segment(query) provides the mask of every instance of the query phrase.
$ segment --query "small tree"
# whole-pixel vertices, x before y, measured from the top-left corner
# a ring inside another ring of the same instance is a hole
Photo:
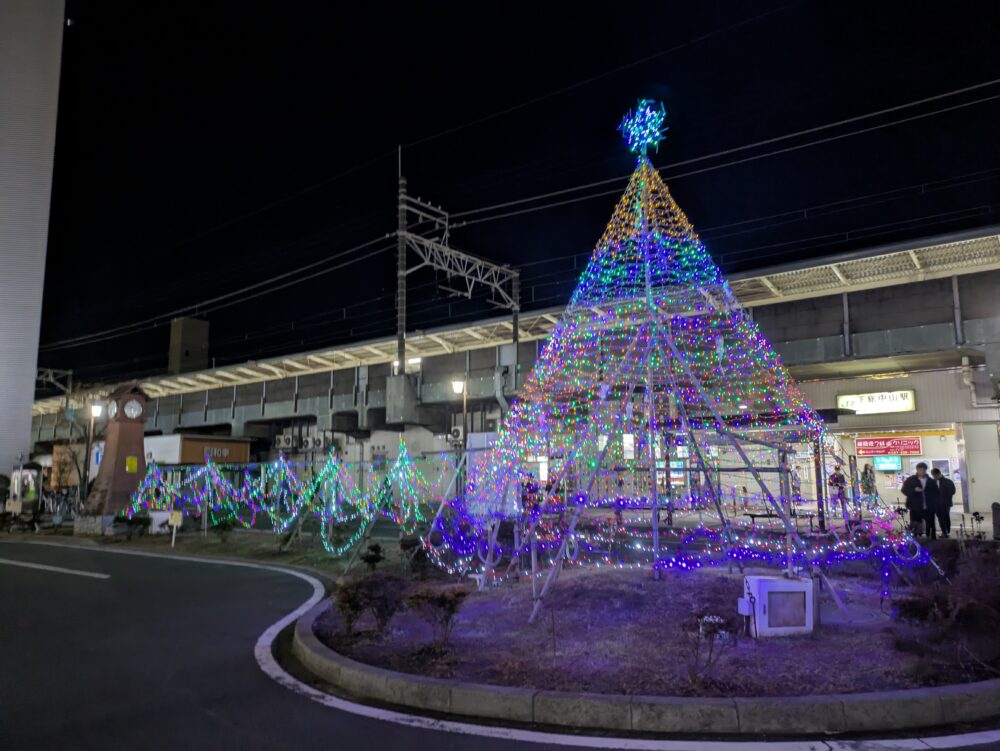
[[[360,557],[363,562],[368,566],[369,571],[374,572],[378,564],[385,559],[382,546],[376,542],[368,546],[365,552]]]
[[[435,636],[435,643],[442,647],[447,645],[453,628],[455,617],[469,594],[469,590],[459,584],[445,587],[424,587],[412,593],[407,599],[408,606],[422,617],[430,624]]]
[[[688,680],[692,687],[700,686],[710,675],[731,642],[732,632],[727,621],[719,615],[703,615],[681,625],[682,636],[681,650],[687,660]]]

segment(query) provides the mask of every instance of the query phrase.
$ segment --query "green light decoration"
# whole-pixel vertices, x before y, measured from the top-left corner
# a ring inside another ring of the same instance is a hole
[[[922,557],[885,511],[873,512],[872,544],[859,552],[847,534],[831,541],[805,540],[790,521],[800,502],[781,480],[796,444],[808,444],[824,435],[822,422],[794,384],[776,352],[741,305],[646,153],[663,139],[665,106],[643,99],[618,127],[631,151],[639,156],[635,170],[562,316],[553,329],[488,455],[470,469],[464,494],[443,504],[434,527],[445,543],[431,546],[439,564],[457,572],[476,569],[497,575],[514,570],[553,580],[563,565],[631,566],[640,561],[655,568],[695,568],[753,559],[775,566],[808,567],[864,556],[894,556],[898,546],[909,563]],[[775,539],[737,521],[750,504],[773,515],[784,530]],[[516,530],[514,546],[499,541],[502,520],[513,520]],[[623,537],[631,542],[618,550],[609,542]]]
[[[321,467],[295,467],[282,455],[277,461],[256,465],[220,465],[209,460],[203,465],[164,468],[150,461],[145,478],[133,495],[129,512],[179,510],[189,515],[199,516],[206,511],[212,524],[222,520],[232,520],[246,528],[253,528],[261,516],[266,516],[271,530],[279,534],[286,532],[298,520],[315,516],[319,521],[323,545],[330,554],[342,555],[360,541],[371,524],[381,517],[398,525],[403,535],[414,535],[426,524],[425,505],[434,495],[433,487],[418,468],[401,439],[398,456],[382,479],[378,479],[371,465],[350,466],[331,453]],[[333,528],[356,526],[357,528],[342,545],[332,544]],[[353,469],[360,469],[367,492],[361,492],[352,478]],[[439,474],[446,474],[450,466],[446,463],[437,467]],[[181,477],[176,481],[170,480],[171,475]]]
[[[706,566],[755,564],[817,570],[845,560],[872,560],[886,572],[894,566],[924,564],[929,558],[877,496],[866,503],[866,518],[828,519],[833,536],[800,536],[791,519],[805,504],[789,487],[788,468],[796,447],[824,438],[824,425],[794,384],[776,352],[738,300],[646,153],[662,141],[666,112],[662,104],[642,99],[618,126],[631,151],[638,155],[636,168],[561,317],[548,338],[488,453],[467,456],[464,488],[456,488],[456,462],[438,462],[436,480],[430,483],[401,440],[398,458],[384,474],[368,465],[351,467],[331,454],[320,469],[295,467],[286,460],[242,467],[206,466],[183,469],[173,481],[154,463],[133,499],[132,510],[179,508],[190,514],[207,507],[214,518],[230,517],[251,528],[264,516],[275,533],[310,515],[319,520],[323,545],[332,555],[342,555],[360,542],[377,519],[390,519],[406,535],[419,534],[431,561],[449,573],[546,578],[536,610],[560,570],[567,565],[691,570]],[[773,515],[780,530],[772,534],[742,520],[750,508]]]

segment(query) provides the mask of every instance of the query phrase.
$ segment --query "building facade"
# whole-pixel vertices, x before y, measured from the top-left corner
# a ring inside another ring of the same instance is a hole
[[[64,15],[64,0],[6,0],[0,4],[0,262],[0,307],[0,474],[9,475],[16,464],[28,458],[32,399],[35,385],[51,195]]]
[[[951,475],[959,489],[955,510],[986,513],[1000,496],[1000,226],[896,245],[735,276],[730,286],[798,381],[810,403],[826,417],[834,443],[831,460],[876,465],[878,490],[887,500],[896,500],[900,478],[922,459]],[[356,342],[334,348],[143,380],[140,386],[150,397],[145,423],[146,434],[199,433],[252,439],[251,456],[262,459],[282,453],[319,456],[334,445],[351,461],[394,457],[402,434],[412,454],[448,451],[495,431],[562,311],[558,308],[520,313],[516,351],[511,318],[496,318],[407,335],[407,389],[390,388],[397,341],[392,338]],[[32,434],[39,452],[67,438],[63,398],[36,400]],[[102,397],[96,393],[74,397],[79,404]],[[810,472],[806,454],[800,456],[801,470]]]

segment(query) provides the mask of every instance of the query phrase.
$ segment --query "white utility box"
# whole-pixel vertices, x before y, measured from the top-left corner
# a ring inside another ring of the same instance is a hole
[[[150,521],[150,526],[148,530],[148,534],[167,534],[171,531],[167,525],[170,515],[170,511],[149,511]]]
[[[750,618],[751,633],[755,637],[783,636],[812,633],[814,626],[814,585],[812,579],[786,578],[781,576],[747,575],[744,581],[744,596],[738,601],[739,613]]]

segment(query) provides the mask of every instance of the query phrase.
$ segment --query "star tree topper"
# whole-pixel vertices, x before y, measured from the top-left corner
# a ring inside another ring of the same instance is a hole
[[[623,119],[618,128],[628,144],[630,151],[641,156],[646,155],[649,146],[653,146],[658,152],[658,143],[663,140],[663,134],[667,129],[665,125],[666,112],[664,104],[651,99],[641,99],[634,110],[630,110]]]

